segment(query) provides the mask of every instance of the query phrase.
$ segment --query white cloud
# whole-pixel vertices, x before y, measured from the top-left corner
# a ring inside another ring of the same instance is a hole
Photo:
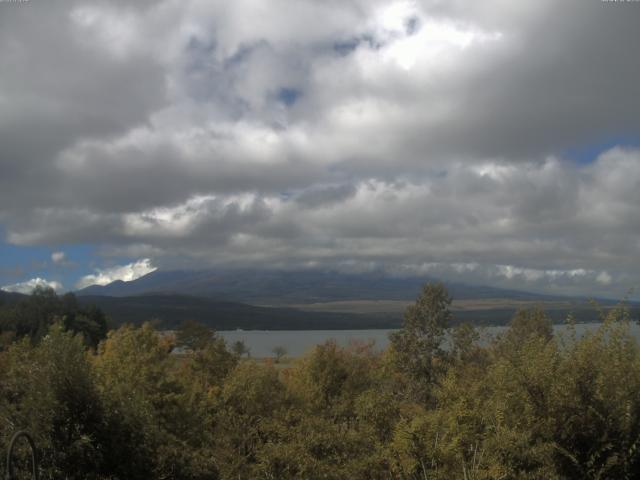
[[[603,271],[596,277],[596,281],[602,285],[607,285],[611,284],[612,280],[611,276],[608,272],[604,271]]]
[[[60,264],[64,261],[66,257],[65,253],[61,251],[57,251],[52,253],[51,256],[52,261],[56,264]]]
[[[51,288],[58,292],[62,290],[63,286],[60,282],[54,281],[49,281],[42,278],[38,277],[33,279],[15,284],[1,287],[0,289],[9,292],[14,292],[26,294],[30,294],[36,287],[40,287]]]
[[[496,265],[496,272],[497,274],[504,277],[509,280],[519,278],[527,282],[535,282],[546,278],[553,281],[563,277],[571,279],[579,277],[583,277],[590,274],[593,276],[594,272],[590,272],[584,269],[561,270],[555,269],[546,270],[516,267],[511,265]]]
[[[391,43],[383,50],[382,58],[393,60],[404,70],[411,70],[417,63],[427,67],[439,69],[444,66],[451,65],[455,56],[462,54],[464,50],[475,44],[500,40],[501,34],[497,32],[493,33],[484,32],[469,28],[464,29],[451,22],[436,22],[430,21],[425,24],[418,33],[401,38]]]
[[[136,262],[125,265],[102,269],[97,269],[95,273],[82,277],[76,284],[76,288],[81,289],[93,285],[106,285],[116,280],[131,281],[141,277],[156,270],[152,264],[150,259],[141,259]]]
[[[111,54],[118,58],[123,58],[133,50],[137,40],[136,32],[140,27],[135,16],[130,12],[123,9],[119,10],[112,8],[102,8],[95,6],[88,5],[78,7],[70,13],[70,18],[74,26],[79,29],[78,37],[84,41],[90,39],[94,42],[96,47],[105,49]]]

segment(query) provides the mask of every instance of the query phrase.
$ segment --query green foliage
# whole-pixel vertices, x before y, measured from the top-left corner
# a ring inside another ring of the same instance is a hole
[[[391,348],[379,353],[371,344],[355,343],[343,348],[335,342],[322,343],[290,366],[245,358],[240,350],[230,351],[221,337],[195,324],[187,324],[177,336],[188,352],[176,352],[173,337],[156,332],[150,324],[111,331],[96,350],[80,315],[72,322],[60,312],[78,312],[73,297],[58,297],[43,291],[11,313],[24,315],[11,332],[22,339],[8,343],[0,353],[0,446],[5,449],[12,433],[23,428],[33,432],[40,452],[42,479],[220,479],[224,480],[263,479],[367,479],[476,479],[634,479],[640,469],[640,347],[629,331],[629,316],[622,307],[605,312],[601,328],[579,338],[575,331],[562,338],[555,337],[545,313],[535,309],[516,313],[506,333],[482,346],[478,332],[468,324],[449,330],[450,300],[442,285],[427,285],[415,305],[407,311],[404,329],[393,336]],[[51,325],[50,312],[60,321]]]
[[[496,348],[499,354],[504,355],[508,355],[515,353],[527,343],[533,339],[539,339],[545,343],[549,341],[553,338],[553,331],[551,322],[546,315],[544,311],[538,308],[529,310],[521,310],[516,313],[511,322],[508,330],[501,337],[497,339]]]
[[[1,365],[0,372],[0,423],[4,426],[1,437],[2,446],[6,449],[10,435],[21,429],[26,429],[34,433],[36,442],[40,450],[41,465],[45,468],[50,476],[74,479],[92,478],[103,471],[109,443],[104,426],[104,413],[81,337],[65,332],[61,325],[54,325],[38,345],[33,347],[26,339],[11,346],[0,358]]]
[[[196,351],[206,348],[213,339],[215,334],[211,328],[194,321],[190,320],[182,323],[176,334],[176,344],[181,347],[187,348],[191,350]]]
[[[234,353],[240,358],[244,356],[249,356],[250,354],[250,350],[242,340],[238,340],[233,343],[232,348],[233,353]]]
[[[6,346],[13,341],[26,337],[34,343],[44,337],[54,323],[62,323],[66,329],[81,335],[87,345],[95,348],[101,340],[106,337],[107,329],[107,320],[102,311],[95,307],[81,308],[74,294],[68,293],[60,297],[50,288],[37,287],[32,294],[13,304],[0,305],[0,346]]]
[[[376,365],[376,357],[370,344],[353,344],[346,348],[340,348],[335,341],[329,341],[323,344],[316,346],[314,350],[300,361],[296,368],[290,374],[289,385],[293,393],[314,411],[333,417],[341,417],[352,418],[354,414],[354,404],[358,395],[368,389],[372,384],[373,371]]]
[[[287,349],[285,347],[281,346],[277,346],[273,348],[272,352],[274,355],[275,362],[278,363],[284,358],[287,353]]]
[[[226,381],[220,395],[215,422],[215,436],[218,440],[216,448],[217,465],[223,478],[255,478],[252,474],[258,461],[257,454],[262,445],[268,441],[269,436],[268,419],[278,417],[287,402],[287,392],[278,377],[278,372],[271,366],[258,364],[250,361],[239,364]]]
[[[207,344],[187,357],[186,361],[183,365],[183,371],[180,378],[186,381],[186,385],[192,388],[197,388],[203,391],[208,391],[213,388],[219,389],[227,376],[234,368],[237,364],[239,359],[237,355],[227,350],[225,341],[221,338],[217,336],[213,336],[209,340]]]
[[[201,437],[197,435],[190,436],[194,427],[198,433],[202,426],[198,413],[189,408],[188,397],[178,377],[174,359],[170,353],[173,347],[171,338],[162,338],[148,323],[139,328],[126,326],[110,333],[106,341],[100,345],[99,354],[93,359],[99,390],[113,416],[109,419],[117,426],[116,434],[120,436],[119,443],[123,456],[129,459],[123,466],[134,466],[136,470],[119,472],[122,478],[193,478],[193,461],[201,452],[196,448]]]
[[[446,330],[450,325],[452,315],[449,308],[452,300],[442,283],[430,284],[424,286],[422,291],[415,304],[407,308],[403,327],[400,331],[391,335],[391,347],[394,353],[397,368],[411,379],[412,395],[416,398],[427,402],[431,397],[431,390],[444,369],[446,355],[442,348],[442,344],[445,337]]]

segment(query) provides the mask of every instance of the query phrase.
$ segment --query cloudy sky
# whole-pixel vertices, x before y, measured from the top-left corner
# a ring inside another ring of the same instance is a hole
[[[131,280],[152,270],[201,267],[311,268],[359,271],[382,269],[397,275],[425,274],[476,283],[540,291],[620,296],[640,283],[640,2],[588,0],[427,0],[421,1],[335,0],[101,0],[0,0],[0,286],[21,291],[46,282],[61,291],[118,279]]]

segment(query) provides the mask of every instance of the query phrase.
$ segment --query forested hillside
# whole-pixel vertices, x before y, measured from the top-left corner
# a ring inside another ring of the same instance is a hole
[[[130,323],[139,325],[147,321],[152,321],[158,328],[174,329],[184,321],[195,320],[217,330],[251,329],[256,330],[295,330],[340,329],[396,328],[401,324],[400,315],[378,314],[365,315],[339,312],[308,312],[293,308],[271,307],[263,307],[234,302],[216,300],[184,295],[160,295],[156,294],[127,297],[81,296],[77,298],[81,305],[95,305],[107,314],[115,326]]]
[[[600,329],[583,337],[555,338],[543,311],[519,311],[504,335],[481,347],[474,327],[463,325],[451,330],[450,298],[442,285],[428,285],[405,315],[404,327],[392,336],[390,348],[380,353],[373,345],[353,344],[344,349],[329,341],[304,356],[286,364],[237,356],[212,330],[189,323],[174,337],[161,336],[150,324],[114,330],[97,346],[77,322],[87,314],[76,311],[76,321],[70,323],[68,311],[48,318],[20,336],[3,322],[3,346],[0,356],[0,447],[5,448],[11,435],[20,428],[33,432],[38,448],[42,478],[49,479],[416,479],[606,479],[635,478],[640,465],[640,347],[629,334],[629,318],[622,307],[608,312]],[[33,304],[56,303],[42,292]],[[175,354],[176,345],[188,353]],[[442,348],[450,340],[452,348]]]

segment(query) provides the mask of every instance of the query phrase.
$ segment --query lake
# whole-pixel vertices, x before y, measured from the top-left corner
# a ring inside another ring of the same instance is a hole
[[[271,357],[273,349],[278,346],[284,347],[287,351],[287,355],[296,357],[304,354],[317,345],[333,338],[340,345],[345,346],[352,341],[358,341],[363,342],[374,341],[376,347],[382,350],[388,346],[390,333],[396,331],[391,329],[383,329],[379,330],[322,330],[300,331],[263,331],[251,330],[219,331],[218,333],[226,340],[228,345],[239,340],[243,341],[250,350],[251,356],[256,357]],[[485,341],[490,338],[504,331],[507,327],[485,327],[478,329]],[[594,330],[602,324],[594,323],[576,325],[576,331],[578,335],[582,335],[586,332]],[[640,325],[634,322],[630,326],[630,330],[636,339],[640,339]],[[560,335],[567,330],[567,325],[554,325],[554,332]]]

